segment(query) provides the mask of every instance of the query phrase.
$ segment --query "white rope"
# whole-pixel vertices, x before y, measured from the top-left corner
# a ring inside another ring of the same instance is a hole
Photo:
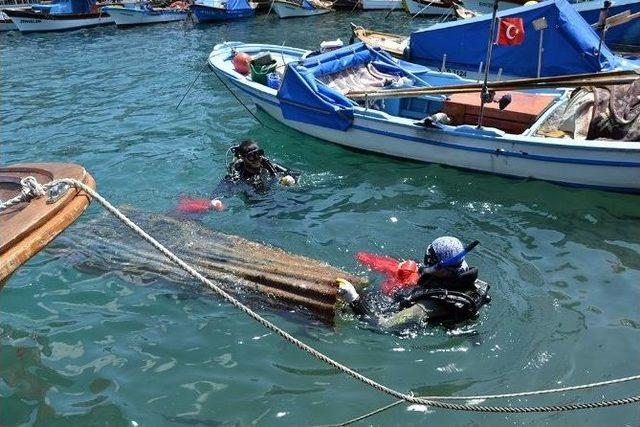
[[[329,365],[375,389],[406,402],[451,410],[482,412],[520,413],[564,411],[608,407],[640,402],[640,395],[605,401],[568,404],[564,405],[524,407],[498,407],[455,404],[439,401],[452,397],[448,396],[435,396],[428,398],[414,396],[413,393],[403,393],[379,383],[336,361],[301,341],[271,322],[265,319],[198,272],[178,257],[134,223],[94,190],[83,183],[74,179],[66,179],[54,180],[44,185],[34,184],[28,177],[23,180],[30,189],[25,191],[18,196],[0,205],[0,212],[13,205],[34,197],[34,194],[44,195],[48,189],[60,183],[64,183],[70,186],[83,191],[99,202],[102,206],[169,259],[221,296],[234,306],[262,325],[287,341]],[[605,381],[600,385],[611,384],[640,378],[640,375],[624,379]],[[552,393],[544,390],[539,392],[525,392],[533,394]],[[588,385],[575,387],[588,388]],[[475,398],[467,396],[465,399]]]

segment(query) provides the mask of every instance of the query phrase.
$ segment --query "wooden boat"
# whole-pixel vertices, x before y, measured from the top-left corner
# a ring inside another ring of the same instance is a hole
[[[0,220],[2,224],[2,232],[0,236],[0,288],[14,270],[38,252],[74,221],[89,206],[90,198],[83,192],[70,188],[57,200],[40,197],[29,202],[16,205],[0,213]],[[0,168],[0,199],[6,201],[20,194],[21,189],[20,180],[27,176],[34,176],[39,183],[44,184],[53,180],[63,178],[74,178],[95,189],[95,181],[83,167],[73,164],[51,163],[34,163],[30,164],[18,164]]]
[[[478,100],[481,85],[453,74],[434,71],[426,67],[397,60],[380,50],[371,48],[361,43],[347,46],[329,53],[304,59],[309,51],[273,45],[227,43],[215,46],[208,59],[210,65],[218,75],[279,122],[308,135],[349,147],[417,161],[436,163],[505,176],[540,179],[575,186],[586,186],[619,191],[640,192],[640,143],[628,141],[574,139],[572,134],[547,132],[545,125],[554,117],[563,115],[571,90],[551,88],[557,80],[549,80],[550,84],[536,94],[536,103],[530,102],[527,97],[514,96],[514,103],[499,109],[505,111],[498,117],[488,116],[482,126],[478,126],[472,104],[459,115],[460,122],[437,121],[450,102],[448,94],[474,91]],[[268,52],[287,64],[279,91],[252,81],[235,71],[232,62],[235,52],[243,52],[252,56]],[[605,84],[624,82],[638,82],[638,75],[630,71],[611,72]],[[491,83],[498,90],[512,90],[509,82]],[[594,85],[594,77],[587,81],[577,76],[580,85]]]
[[[384,50],[394,56],[399,57],[403,57],[404,53],[408,46],[409,41],[409,37],[406,37],[394,34],[367,29],[352,24],[352,40],[359,40],[371,46],[378,47]]]
[[[118,27],[124,27],[137,25],[172,22],[179,21],[186,19],[188,15],[188,9],[176,8],[157,8],[148,6],[145,4],[133,4],[125,7],[111,6],[102,7],[102,11],[111,16]]]
[[[121,211],[209,279],[239,297],[251,299],[290,311],[292,307],[303,307],[325,320],[331,321],[334,317],[337,301],[337,278],[344,278],[359,286],[365,285],[366,280],[314,259],[289,253],[281,249],[212,230],[199,222],[168,214],[151,214],[120,207]],[[73,227],[46,249],[72,261],[74,267],[87,272],[115,271],[126,279],[138,283],[148,284],[159,279],[181,284],[194,286],[194,280],[182,270],[160,255],[110,216],[98,216]]]
[[[39,12],[31,10],[7,9],[4,12],[21,32],[45,32],[66,31],[103,25],[114,24],[114,19],[104,12],[88,13],[75,13],[55,14]]]
[[[289,0],[273,0],[273,9],[280,18],[305,17],[319,15],[329,13],[331,10],[331,3],[319,0],[303,0],[300,2]]]

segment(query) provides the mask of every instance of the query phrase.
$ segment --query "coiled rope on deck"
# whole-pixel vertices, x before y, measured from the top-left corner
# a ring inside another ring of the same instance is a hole
[[[0,212],[12,206],[44,195],[47,190],[59,184],[66,184],[72,187],[83,191],[99,202],[103,207],[173,262],[192,276],[221,296],[228,302],[263,326],[288,342],[305,351],[321,361],[335,368],[372,388],[406,402],[450,410],[478,412],[515,413],[555,412],[610,407],[640,402],[640,395],[604,401],[574,403],[561,405],[516,407],[506,406],[481,406],[462,404],[455,404],[436,400],[445,398],[445,396],[434,396],[430,398],[424,398],[401,392],[391,388],[357,372],[351,368],[336,361],[293,336],[273,323],[265,319],[201,274],[144,231],[93,189],[78,180],[72,179],[60,179],[41,185],[32,177],[26,177],[22,179],[23,185],[23,192],[14,198],[0,204]],[[613,380],[602,383],[613,384],[623,380],[630,381],[632,377],[625,379]],[[638,380],[639,375],[632,378]]]

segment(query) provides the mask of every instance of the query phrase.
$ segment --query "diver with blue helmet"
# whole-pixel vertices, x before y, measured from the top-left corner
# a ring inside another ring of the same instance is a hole
[[[449,236],[443,236],[434,240],[426,250],[423,265],[409,260],[398,265],[398,275],[416,273],[417,281],[415,286],[398,290],[391,296],[392,300],[384,311],[373,308],[375,294],[359,295],[354,286],[346,280],[338,279],[339,294],[351,308],[353,312],[384,329],[399,329],[415,324],[422,324],[430,322],[450,323],[462,321],[476,316],[482,306],[490,301],[488,293],[489,285],[478,279],[478,269],[467,264],[465,256],[479,244],[477,240],[465,247],[459,239]]]

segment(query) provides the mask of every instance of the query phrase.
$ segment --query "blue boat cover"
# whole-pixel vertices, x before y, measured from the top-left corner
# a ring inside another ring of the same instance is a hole
[[[279,100],[284,118],[296,121],[345,131],[350,127],[353,121],[353,109],[354,103],[341,93],[333,89],[315,78],[332,74],[348,69],[371,63],[383,73],[405,76],[405,72],[396,66],[389,55],[377,48],[372,48],[362,43],[357,43],[329,52],[308,58],[297,63],[288,64],[280,87],[277,96]]]
[[[75,13],[73,14],[84,13],[90,13],[93,6],[96,2],[96,0],[66,0],[52,4],[49,10],[49,14],[68,14]]]
[[[632,48],[640,48],[640,19],[635,19],[628,22],[608,29],[606,35],[606,42],[611,46],[620,45]],[[598,1],[593,1],[585,4],[581,4],[577,6],[580,14],[589,24],[597,23],[599,18],[600,10],[602,7],[602,2]],[[608,15],[612,16],[629,10],[631,14],[640,13],[640,1],[636,0],[618,0],[613,2],[613,5],[609,8]]]
[[[306,0],[303,0],[302,3],[302,8],[308,10],[312,10],[316,8],[310,3]]]
[[[597,53],[599,37],[574,8],[565,0],[548,0],[535,5],[509,9],[498,13],[498,17],[522,17],[525,25],[525,38],[523,44],[516,46],[502,46],[494,45],[491,63],[491,72],[496,74],[501,67],[506,75],[525,77],[536,77],[537,71],[540,33],[533,28],[533,21],[542,17],[546,18],[548,27],[544,32],[541,76],[550,76],[598,72],[615,68],[619,59],[603,44],[599,59]],[[410,61],[438,67],[446,54],[447,69],[477,70],[481,62],[486,62],[487,44],[491,22],[491,15],[484,15],[470,19],[435,25],[429,28],[412,33],[410,37]]]
[[[227,0],[226,10],[233,11],[231,10],[236,10],[251,9],[248,0]]]

